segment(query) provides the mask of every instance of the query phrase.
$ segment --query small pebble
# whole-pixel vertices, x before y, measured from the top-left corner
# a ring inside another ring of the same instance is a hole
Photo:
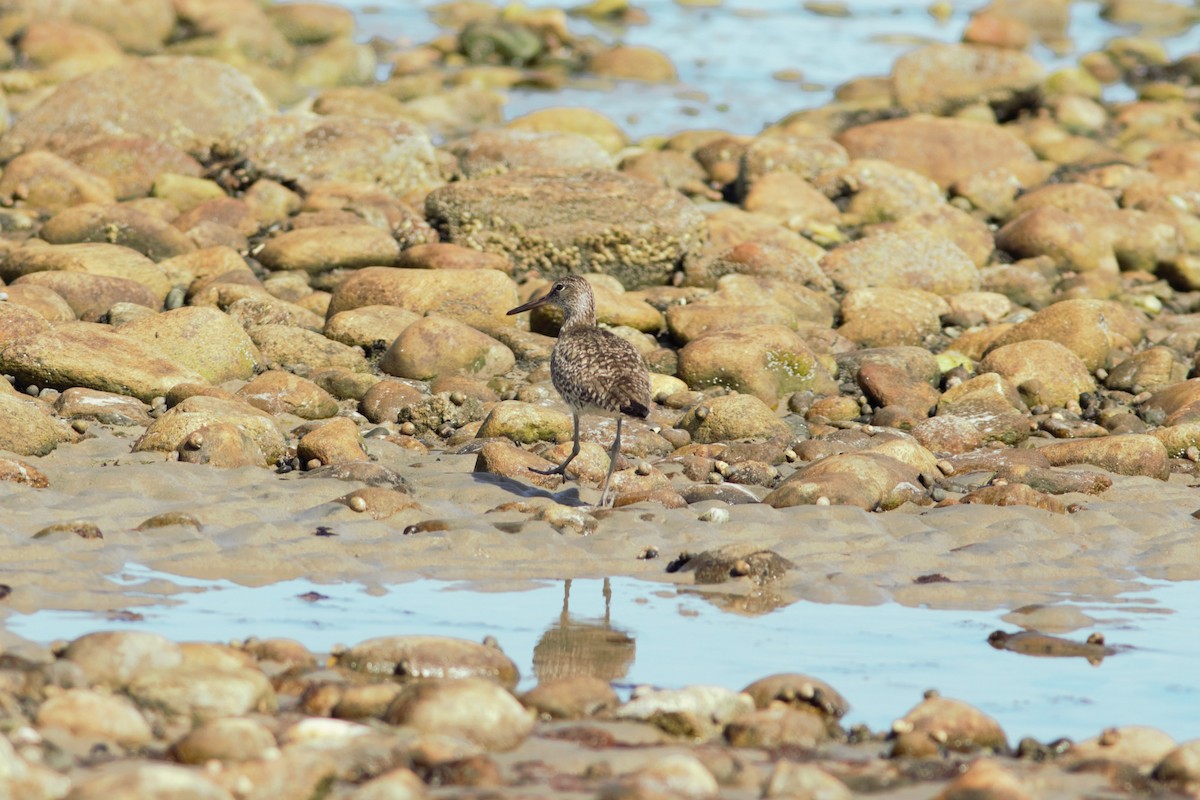
[[[356,512],[366,512],[368,504],[364,498],[360,496],[355,496],[350,499],[348,504],[350,509]]]
[[[324,465],[322,463],[319,458],[313,458],[308,461],[305,466],[305,470],[311,470],[316,469]]]
[[[730,518],[730,514],[728,510],[720,507],[715,507],[707,510],[698,517],[699,521],[721,523],[727,522]]]
[[[399,433],[408,436],[412,436],[416,434],[417,430],[415,424],[411,422],[404,422],[399,427]]]

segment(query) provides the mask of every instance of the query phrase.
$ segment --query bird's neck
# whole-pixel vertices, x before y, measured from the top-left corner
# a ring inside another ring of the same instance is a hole
[[[581,301],[564,308],[564,320],[560,330],[568,330],[586,327],[594,327],[596,322],[594,306],[591,302]]]

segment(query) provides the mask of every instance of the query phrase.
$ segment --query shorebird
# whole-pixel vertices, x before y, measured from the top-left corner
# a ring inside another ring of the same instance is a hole
[[[584,413],[616,417],[616,433],[609,453],[610,463],[601,492],[599,506],[604,506],[619,453],[623,415],[646,419],[650,409],[650,384],[647,369],[640,355],[631,344],[611,332],[596,326],[593,291],[586,280],[577,275],[556,279],[547,293],[507,312],[512,315],[545,305],[555,306],[563,312],[564,318],[550,360],[552,383],[573,411],[574,432],[572,452],[559,466],[546,470],[530,469],[537,474],[566,476],[566,468],[580,452],[580,417]]]

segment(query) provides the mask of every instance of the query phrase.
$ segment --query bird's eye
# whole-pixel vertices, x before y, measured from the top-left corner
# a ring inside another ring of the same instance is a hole
[[[565,288],[562,282],[554,284],[553,289],[554,292],[561,292]]]

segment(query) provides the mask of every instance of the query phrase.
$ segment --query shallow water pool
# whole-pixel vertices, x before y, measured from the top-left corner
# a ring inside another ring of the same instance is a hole
[[[918,702],[927,688],[971,703],[998,719],[1014,745],[1023,736],[1087,738],[1112,725],[1141,724],[1161,728],[1179,740],[1200,737],[1200,674],[1193,668],[1200,658],[1200,644],[1192,634],[1200,625],[1200,583],[1160,584],[1114,603],[1079,605],[1113,646],[1128,648],[1094,666],[1083,659],[1034,657],[993,649],[985,640],[994,629],[1017,630],[1000,619],[1002,612],[930,610],[897,605],[847,606],[800,602],[757,616],[729,613],[692,589],[623,578],[546,583],[513,591],[455,583],[420,581],[370,589],[355,584],[323,585],[300,579],[250,589],[227,581],[196,581],[131,565],[112,579],[133,596],[154,581],[156,604],[139,607],[141,620],[109,619],[97,614],[47,610],[6,620],[10,631],[36,641],[73,637],[98,630],[133,629],[156,632],[174,639],[225,641],[253,636],[295,638],[317,653],[382,635],[438,634],[478,641],[491,634],[522,670],[522,689],[530,688],[538,678],[583,670],[625,687],[645,683],[667,688],[706,683],[739,689],[757,678],[779,672],[801,672],[829,681],[853,706],[845,721],[880,731]],[[183,590],[164,599],[159,581],[171,582]],[[1083,639],[1090,629],[1070,636]]]

